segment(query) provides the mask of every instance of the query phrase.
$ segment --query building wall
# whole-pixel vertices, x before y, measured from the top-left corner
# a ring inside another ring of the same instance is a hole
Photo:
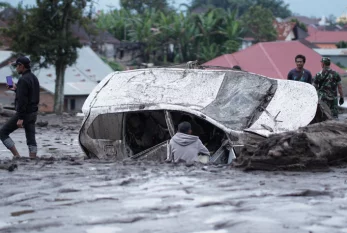
[[[53,112],[54,100],[54,96],[46,91],[42,89],[40,91],[40,96],[39,111],[42,112]],[[15,93],[6,89],[6,84],[0,84],[0,103],[4,106],[10,107],[14,107],[15,97]]]
[[[0,104],[2,104],[4,106],[13,106],[14,108],[15,93],[11,91],[10,91],[6,88],[6,84],[2,83],[0,83]]]
[[[40,94],[40,98],[39,111],[42,112],[53,112],[54,110],[54,96],[53,94],[43,90],[41,90]]]
[[[296,29],[296,35],[297,33],[296,37],[298,38],[296,38],[297,40],[302,39],[304,39],[309,36],[309,34],[301,28],[297,26],[296,25],[295,31]]]
[[[336,44],[332,43],[314,43],[316,46],[322,49],[337,49]]]
[[[293,31],[291,31],[285,40],[286,41],[290,41],[295,40],[295,35]]]
[[[86,95],[82,96],[65,96],[64,101],[64,107],[66,112],[81,112],[83,105],[88,96]]]
[[[243,50],[253,45],[252,41],[243,40],[241,46],[242,47],[238,50]]]
[[[83,104],[88,96],[89,95],[85,95],[83,96],[65,96],[64,101],[64,111],[69,112],[81,112]],[[54,110],[54,94],[53,94],[42,89],[41,88],[40,95],[39,112],[53,112]],[[6,85],[7,84],[0,84],[0,104],[4,106],[10,107],[14,107],[15,97],[15,93],[7,90]]]
[[[105,43],[100,46],[100,49],[103,55],[107,58],[114,58],[114,57],[116,53],[115,46],[113,44]]]
[[[346,68],[347,68],[347,56],[329,56],[331,60],[334,64],[340,63],[341,64]]]

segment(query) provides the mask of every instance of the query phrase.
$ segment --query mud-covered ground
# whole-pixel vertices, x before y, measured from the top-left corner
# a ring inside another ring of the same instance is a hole
[[[214,233],[239,232],[315,232],[347,232],[347,167],[335,167],[329,172],[320,173],[306,172],[244,172],[235,168],[211,166],[187,166],[128,160],[118,163],[93,160],[85,160],[77,142],[78,130],[81,118],[46,116],[41,116],[40,120],[49,121],[48,127],[38,127],[39,156],[44,159],[32,161],[25,159],[17,161],[18,169],[13,172],[0,170],[0,232],[75,232],[98,233],[133,232],[151,233],[156,232]],[[27,155],[24,133],[19,130],[12,135],[23,157]],[[3,164],[11,156],[1,143],[0,148],[0,159]],[[6,120],[1,116],[0,125]]]

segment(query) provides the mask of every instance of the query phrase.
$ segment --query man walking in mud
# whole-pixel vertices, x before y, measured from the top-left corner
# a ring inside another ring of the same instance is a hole
[[[341,79],[340,75],[335,71],[333,71],[330,67],[331,62],[329,58],[323,57],[321,61],[322,70],[316,75],[314,81],[314,85],[317,90],[319,99],[326,103],[329,107],[334,118],[338,118],[338,102],[337,89],[340,96],[339,103],[341,106],[344,102],[344,97],[342,88]]]
[[[210,155],[208,150],[202,143],[198,136],[190,135],[192,134],[191,125],[189,122],[183,121],[178,126],[178,132],[174,135],[170,141],[170,149],[169,158],[166,158],[168,162],[174,161],[175,162],[184,161],[188,163],[199,162],[198,154]]]
[[[305,82],[311,84],[312,84],[312,75],[310,71],[305,69],[304,68],[305,63],[306,61],[306,57],[300,54],[295,57],[296,68],[292,69],[288,74],[287,79],[290,80]]]
[[[15,101],[15,106],[16,114],[10,118],[0,130],[0,138],[3,143],[12,153],[15,159],[20,157],[13,140],[8,136],[13,132],[19,128],[24,128],[28,147],[29,149],[29,158],[36,158],[37,152],[37,146],[35,136],[35,124],[37,117],[39,98],[40,87],[39,82],[36,76],[31,72],[30,65],[30,60],[26,57],[19,57],[14,64],[12,62],[12,66],[16,67],[16,71],[21,75],[16,86],[14,83],[12,87],[7,86],[8,89],[16,92]]]

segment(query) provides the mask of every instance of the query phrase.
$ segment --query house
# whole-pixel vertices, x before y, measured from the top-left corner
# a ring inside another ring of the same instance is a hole
[[[65,74],[64,97],[64,111],[80,111],[85,100],[97,84],[107,75],[113,72],[113,70],[99,58],[97,54],[88,46],[78,49],[78,58],[75,64],[67,68]],[[41,86],[39,111],[44,112],[52,112],[54,105],[55,79],[56,79],[54,66],[49,67],[36,70],[33,69],[33,73],[38,77]],[[7,105],[13,104],[14,97],[12,92],[6,90],[6,81],[5,77],[12,74],[13,71],[9,65],[0,68],[0,103]],[[5,60],[13,54],[9,51],[0,51],[0,59]]]
[[[303,39],[307,37],[308,36],[307,32],[300,27],[299,26],[296,22],[282,22],[274,21],[273,25],[277,32],[277,41],[290,41],[294,40]]]
[[[285,22],[290,22],[294,19],[296,19],[301,22],[305,24],[306,25],[318,25],[318,24],[321,19],[317,18],[312,18],[304,16],[297,15],[299,16],[291,16],[283,20]]]
[[[304,40],[309,34],[303,29],[295,22],[283,22],[279,20],[275,20],[273,24],[274,27],[277,33],[277,41],[285,41],[300,40]],[[244,37],[242,40],[240,50],[246,49],[256,43],[256,40],[252,37]],[[312,44],[310,47],[313,46]]]
[[[304,16],[292,16],[283,20],[283,22],[290,22],[294,19],[296,19],[300,22],[304,24],[308,27],[311,26],[317,29],[317,30],[326,31],[344,31],[347,29],[346,28],[331,21],[326,17],[324,16],[321,18],[311,18]]]
[[[347,12],[344,12],[341,16],[336,19],[337,24],[338,23],[347,24]]]
[[[320,48],[329,49],[337,49],[336,44],[341,41],[347,41],[347,31],[323,31],[317,30],[315,31],[311,29],[310,34],[306,39],[308,41],[314,44]]]
[[[259,43],[241,51],[231,54],[225,54],[203,64],[207,66],[218,66],[231,68],[235,65],[239,65],[243,70],[270,77],[280,79],[287,79],[288,72],[296,66],[294,60],[296,55],[301,54],[306,55],[306,62],[305,66],[313,75],[317,73],[321,70],[320,62],[321,56],[313,50],[298,41],[289,41],[287,42],[267,42]],[[332,68],[343,75],[346,75],[346,72],[334,64],[332,64]]]
[[[313,49],[322,56],[329,57],[333,63],[340,65],[346,68],[347,70],[347,48],[343,49]]]
[[[83,26],[82,26],[77,23],[76,23],[71,26],[72,33],[79,39],[79,40],[82,45],[89,46],[95,51],[110,60],[114,60],[113,59],[117,52],[117,46],[120,42],[119,40],[115,38],[108,32],[104,30],[99,29],[94,25],[89,25],[90,29],[91,30],[95,32],[93,33],[88,33]]]
[[[256,43],[256,40],[252,37],[245,37],[243,38],[242,39],[241,46],[239,50],[243,50],[251,46]]]
[[[116,45],[116,48],[115,61],[122,64],[126,66],[137,65],[141,63],[142,61],[142,57],[141,59],[142,53],[142,49],[144,46],[144,44],[139,42],[130,42],[122,41],[122,42]]]
[[[102,55],[111,60],[113,60],[117,53],[116,45],[120,43],[120,41],[112,36],[109,32],[99,29],[93,24],[88,25],[88,31],[83,26],[78,23],[71,24],[71,31],[74,36],[78,38],[80,43],[84,46],[91,46],[97,53]],[[0,8],[0,28],[7,28],[10,23],[10,20],[14,18],[18,13],[15,8],[7,7],[9,8]],[[9,49],[11,40],[1,35],[1,30],[0,32],[0,49]],[[87,33],[89,31],[93,31],[93,33]]]

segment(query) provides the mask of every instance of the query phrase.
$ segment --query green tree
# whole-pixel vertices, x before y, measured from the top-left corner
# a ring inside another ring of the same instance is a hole
[[[240,16],[241,16],[248,11],[250,7],[257,5],[270,10],[275,17],[279,17],[284,18],[291,16],[292,13],[289,9],[289,5],[282,0],[193,0],[191,4],[191,9],[194,9],[198,7],[210,7],[226,9],[234,10],[238,10]]]
[[[253,6],[241,17],[241,21],[247,32],[251,34],[251,36],[255,38],[255,40],[259,42],[272,41],[276,40],[277,36],[277,33],[274,27],[273,28],[274,17],[271,12],[271,11],[260,6]]]
[[[135,10],[137,13],[142,14],[146,11],[145,10],[165,11],[169,10],[169,5],[167,1],[168,0],[121,0],[120,3],[122,8],[131,11]]]
[[[202,41],[207,44],[211,44],[211,43],[213,39],[213,35],[216,35],[218,32],[218,27],[222,22],[222,17],[216,12],[218,11],[214,9],[207,12],[203,15],[197,15],[196,18],[196,22],[198,27],[201,34]]]
[[[127,40],[128,38],[128,32],[130,27],[126,27],[131,20],[132,16],[129,11],[125,9],[121,9],[119,10],[115,10],[110,13],[106,13],[102,12],[101,13],[98,17],[95,23],[98,28],[103,30],[107,30],[109,32],[116,38],[120,40]]]
[[[223,15],[224,23],[219,27],[219,31],[221,35],[225,36],[225,40],[223,46],[223,51],[226,53],[231,53],[236,52],[240,48],[241,42],[241,36],[243,32],[243,28],[241,28],[240,22],[236,19],[237,13],[237,11],[230,12],[230,10],[229,9],[224,17]]]
[[[144,47],[143,56],[145,62],[154,62],[153,52],[156,50],[157,41],[156,38],[158,32],[156,27],[155,29],[155,22],[157,17],[157,12],[153,10],[146,10],[143,15],[137,15],[131,18],[128,25],[130,26],[129,33],[129,37],[130,41],[135,42],[139,42],[147,45]]]
[[[118,11],[109,12],[105,14],[100,15],[97,21],[97,27],[108,30],[114,35],[118,28],[123,28],[115,26],[119,20],[126,24],[127,31],[127,41],[139,43],[143,46],[142,56],[145,62],[151,61],[157,64],[165,64],[169,61],[179,62],[180,63],[200,59],[203,61],[213,58],[224,53],[232,53],[239,49],[241,40],[242,28],[239,21],[236,19],[237,11],[226,11],[220,8],[216,9],[212,9],[204,14],[199,15],[172,11],[166,12],[146,9],[143,14],[133,13],[129,14],[124,21],[120,19]]]
[[[340,41],[336,44],[337,48],[347,48],[347,41]]]
[[[12,6],[9,4],[9,3],[0,1],[0,7],[2,7],[7,8]]]
[[[300,27],[302,29],[307,32],[308,30],[305,24],[301,22],[296,18],[294,18],[290,20],[292,21],[290,22],[294,22],[297,23],[298,27]]]
[[[210,60],[217,57],[217,56],[221,55],[220,46],[219,46],[215,43],[214,43],[207,46],[202,46],[199,54],[198,55],[199,60],[201,60],[201,62],[209,61]]]
[[[176,54],[175,61],[178,62],[183,62],[191,60],[196,60],[197,52],[197,38],[200,37],[198,27],[195,22],[190,15],[185,15],[181,13],[173,16],[172,24],[169,26],[170,36],[170,40],[173,41],[174,46]]]
[[[289,4],[287,4],[282,0],[256,0],[255,3],[255,5],[261,6],[266,9],[270,10],[275,17],[286,18],[292,15],[292,13],[289,9]]]
[[[32,62],[40,62],[41,66],[53,65],[55,68],[56,78],[55,82],[54,111],[59,114],[63,112],[64,94],[64,80],[66,67],[73,64],[77,58],[77,49],[81,47],[78,39],[74,37],[70,29],[72,24],[77,22],[83,18],[83,10],[86,6],[88,0],[36,0],[36,7],[26,8],[18,7],[19,13],[8,31],[8,35],[15,39],[11,46],[13,51],[23,53],[30,56]]]

